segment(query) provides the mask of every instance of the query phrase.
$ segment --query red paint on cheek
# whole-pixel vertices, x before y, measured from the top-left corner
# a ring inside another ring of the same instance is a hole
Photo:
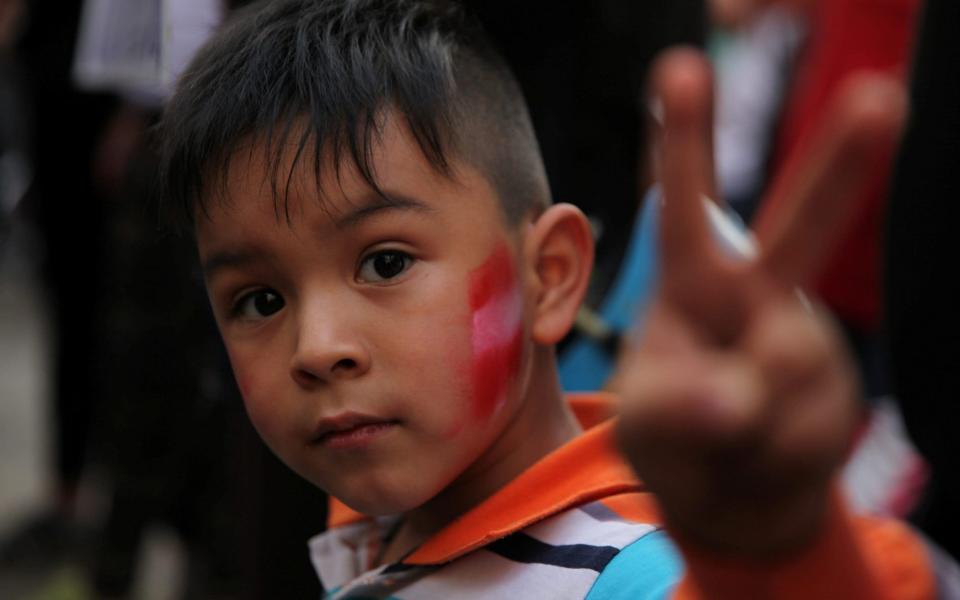
[[[522,302],[517,285],[514,265],[507,247],[502,241],[487,260],[470,274],[469,301],[472,314],[472,339],[473,359],[471,371],[474,395],[474,412],[476,417],[483,419],[489,418],[499,409],[506,397],[507,386],[519,371],[522,349]]]
[[[474,408],[475,415],[479,418],[484,419],[489,418],[503,402],[507,385],[517,373],[521,356],[522,344],[522,333],[518,327],[512,335],[496,348],[488,348],[474,356],[473,372],[475,401]]]

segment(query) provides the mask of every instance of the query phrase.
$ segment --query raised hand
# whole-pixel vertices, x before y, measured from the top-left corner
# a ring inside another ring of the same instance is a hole
[[[713,192],[710,74],[704,59],[692,49],[671,50],[656,62],[651,87],[664,116],[658,152],[664,202],[661,213],[661,273],[658,291],[646,318],[642,337],[625,351],[616,380],[624,401],[620,435],[624,451],[646,484],[657,494],[669,527],[680,537],[710,550],[746,556],[765,556],[797,550],[817,533],[827,508],[833,476],[844,460],[859,413],[855,373],[830,322],[805,303],[797,290],[817,269],[850,215],[853,193],[863,181],[878,147],[898,133],[905,111],[905,97],[898,83],[875,76],[861,76],[843,87],[797,164],[789,166],[772,191],[783,210],[759,225],[755,233],[761,249],[754,260],[734,260],[714,245],[701,198]]]

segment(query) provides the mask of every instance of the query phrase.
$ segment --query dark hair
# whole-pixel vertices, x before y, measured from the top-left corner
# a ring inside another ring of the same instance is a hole
[[[196,210],[206,211],[211,194],[224,193],[231,162],[240,145],[251,138],[263,143],[278,217],[287,213],[287,193],[293,169],[304,156],[313,157],[312,167],[319,186],[322,151],[328,151],[338,172],[344,159],[350,159],[366,182],[380,194],[370,159],[387,109],[396,110],[431,166],[447,177],[456,178],[449,159],[456,157],[482,172],[498,195],[508,222],[515,223],[532,210],[541,210],[549,201],[549,189],[526,105],[514,76],[477,25],[452,2],[405,0],[274,0],[245,7],[199,52],[180,80],[158,127],[166,214],[181,224],[191,224]],[[299,144],[289,173],[280,173],[284,149],[291,138]]]

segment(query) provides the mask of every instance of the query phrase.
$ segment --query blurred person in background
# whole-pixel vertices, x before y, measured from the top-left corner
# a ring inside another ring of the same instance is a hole
[[[303,548],[306,538],[322,528],[325,512],[324,496],[281,467],[265,449],[245,419],[198,279],[185,276],[197,262],[192,241],[165,234],[158,228],[154,180],[156,161],[148,134],[175,75],[228,7],[217,2],[97,1],[52,4],[38,0],[28,3],[27,27],[21,45],[35,115],[37,176],[26,206],[43,235],[49,296],[55,312],[54,432],[56,500],[0,543],[0,566],[6,573],[24,573],[24,569],[54,575],[64,562],[89,566],[89,580],[70,581],[73,592],[107,598],[130,596],[151,529],[160,524],[172,528],[184,543],[186,571],[179,596],[249,598],[299,595],[317,585]],[[77,493],[81,482],[104,500],[93,514],[82,514],[85,535],[77,539]],[[274,511],[275,496],[300,511]],[[91,461],[100,475],[90,484]]]
[[[745,224],[750,222],[769,178],[769,156],[776,127],[782,111],[784,98],[806,30],[804,19],[776,2],[759,8],[756,15],[741,23],[731,23],[724,11],[730,8],[726,0],[712,0],[708,3],[711,15],[711,25],[708,41],[709,56],[714,67],[716,104],[714,119],[714,131],[718,194]]]
[[[777,131],[770,171],[775,174],[790,167],[795,157],[802,153],[810,135],[820,121],[829,99],[847,77],[858,71],[879,72],[906,78],[920,0],[792,0],[808,21],[807,37],[798,57],[795,72],[789,85],[782,119]],[[886,150],[888,157],[876,166],[869,183],[855,201],[857,214],[811,287],[837,317],[859,364],[867,398],[876,399],[890,393],[880,334],[882,311],[882,223],[891,175],[894,147],[891,143]],[[784,207],[768,203],[758,207],[757,222],[773,218]]]
[[[90,554],[92,587],[99,598],[124,598],[133,593],[136,573],[152,528],[166,524],[182,542],[186,572],[179,595],[186,597],[229,596],[240,569],[222,557],[230,555],[221,548],[240,545],[217,516],[237,513],[225,504],[233,478],[224,458],[232,453],[230,389],[218,383],[219,348],[212,340],[204,295],[187,274],[194,268],[193,248],[186,240],[160,233],[156,223],[155,158],[148,135],[179,68],[218,24],[222,12],[218,2],[166,3],[156,0],[86,0],[73,65],[73,79],[84,89],[114,94],[118,100],[100,135],[90,166],[98,192],[106,199],[102,300],[102,363],[97,377],[103,394],[95,439],[99,458],[107,472],[105,514],[100,517]]]
[[[49,502],[0,545],[0,564],[45,564],[58,559],[74,544],[78,488],[88,456],[90,432],[100,392],[97,381],[101,316],[104,203],[93,182],[90,159],[102,127],[115,104],[111,95],[86,93],[78,89],[71,80],[72,57],[82,3],[77,0],[58,1],[26,0],[21,3],[23,28],[15,46],[24,98],[21,112],[5,115],[25,127],[32,141],[29,157],[34,175],[21,207],[24,215],[39,233],[43,255],[38,260],[52,316],[51,401],[51,474]]]
[[[14,47],[22,22],[23,5],[21,0],[0,0],[0,251],[4,247],[11,216],[19,204],[30,178],[29,153],[29,131],[25,124],[26,107],[24,101],[20,69],[15,56]]]

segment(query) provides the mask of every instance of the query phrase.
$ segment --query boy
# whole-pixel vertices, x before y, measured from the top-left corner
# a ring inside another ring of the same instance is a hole
[[[407,0],[277,0],[245,11],[202,51],[183,78],[163,120],[163,157],[168,192],[194,227],[208,291],[250,418],[269,447],[294,470],[336,498],[329,531],[311,541],[312,557],[326,588],[336,597],[487,597],[814,596],[826,589],[840,597],[922,597],[933,593],[932,576],[919,543],[896,525],[857,525],[858,537],[830,492],[830,479],[843,456],[854,419],[851,377],[833,335],[790,294],[790,284],[808,272],[807,257],[791,252],[811,229],[810,210],[837,214],[833,201],[854,183],[870,140],[893,132],[902,109],[900,93],[874,81],[849,93],[802,184],[789,187],[797,219],[760,237],[770,250],[748,268],[724,263],[708,247],[699,194],[709,192],[705,73],[699,59],[684,51],[665,59],[654,78],[669,134],[662,139],[664,277],[645,338],[619,379],[626,406],[620,434],[628,455],[660,496],[666,521],[683,551],[687,577],[652,499],[613,447],[613,421],[595,425],[612,411],[611,397],[594,395],[565,404],[557,380],[553,346],[568,332],[583,296],[593,257],[589,226],[579,210],[551,199],[522,97],[508,70],[477,29],[451,5]]]

